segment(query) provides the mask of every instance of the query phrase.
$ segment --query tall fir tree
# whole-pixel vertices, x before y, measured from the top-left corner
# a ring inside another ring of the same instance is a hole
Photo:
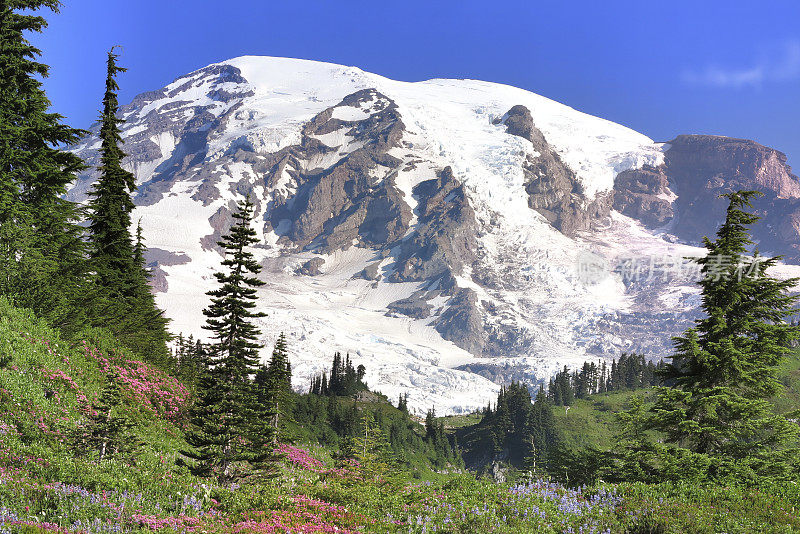
[[[675,459],[700,463],[713,479],[732,475],[741,480],[750,480],[762,476],[781,478],[797,477],[797,425],[775,413],[768,399],[780,391],[782,387],[776,375],[778,365],[786,355],[793,340],[798,339],[798,330],[784,320],[797,312],[793,307],[798,298],[788,293],[799,281],[795,278],[779,280],[766,273],[779,259],[746,254],[750,245],[749,226],[759,220],[749,209],[756,192],[741,191],[725,195],[729,200],[726,218],[714,241],[704,239],[707,255],[696,260],[701,266],[702,318],[682,336],[675,338],[676,351],[662,375],[670,387],[660,387],[654,405],[644,419],[644,427],[662,432],[670,448],[662,458],[668,464]],[[653,458],[652,448],[646,452]],[[676,473],[685,472],[685,465]]]
[[[84,167],[80,159],[62,147],[75,143],[84,132],[62,124],[63,117],[47,111],[50,105],[39,79],[48,75],[48,66],[36,60],[42,53],[28,41],[26,34],[43,32],[47,25],[45,19],[34,12],[45,8],[57,13],[60,3],[55,0],[16,0],[0,3],[0,294],[8,296],[18,305],[33,308],[53,324],[68,331],[82,327],[86,319],[84,312],[91,307],[91,293],[88,289],[88,269],[78,206],[63,198],[68,185]]]
[[[253,323],[253,319],[267,316],[262,312],[254,312],[257,288],[265,284],[255,276],[262,270],[249,248],[258,242],[255,231],[251,226],[253,215],[253,204],[249,196],[238,204],[238,210],[232,215],[234,223],[228,235],[224,236],[217,244],[224,249],[226,255],[221,265],[227,269],[214,275],[220,285],[218,289],[206,293],[212,297],[210,306],[204,311],[207,321],[204,328],[211,331],[215,341],[211,348],[213,361],[226,370],[225,374],[231,382],[244,382],[257,367],[259,350],[263,346],[257,342],[259,330]]]
[[[131,213],[135,206],[130,194],[136,189],[134,175],[121,166],[125,155],[120,146],[122,142],[120,128],[123,120],[117,117],[119,107],[117,93],[119,89],[115,76],[127,70],[117,65],[118,56],[113,49],[107,54],[107,74],[103,99],[103,108],[100,116],[101,164],[98,168],[100,175],[89,194],[90,255],[95,267],[100,284],[108,293],[111,299],[131,299],[135,290],[134,246],[130,232]]]
[[[236,467],[245,461],[254,466],[267,466],[272,455],[273,436],[269,422],[262,419],[255,386],[250,376],[257,371],[260,345],[257,341],[259,331],[252,320],[266,315],[255,310],[256,288],[264,284],[256,276],[261,269],[249,249],[257,240],[255,232],[251,227],[253,205],[248,196],[233,215],[234,225],[218,244],[225,250],[224,271],[214,274],[221,287],[206,293],[212,297],[210,306],[204,310],[207,320],[205,328],[212,332],[213,342],[205,347],[210,357],[200,380],[198,400],[191,413],[192,429],[187,434],[187,442],[194,448],[186,454],[196,461],[192,471],[201,475],[214,475],[221,481],[233,480],[244,473]]]
[[[530,409],[527,413],[525,425],[526,435],[523,441],[526,451],[524,462],[525,467],[532,472],[542,471],[548,465],[549,455],[559,444],[559,440],[555,418],[553,414],[551,402],[545,393],[543,388],[540,388]]]
[[[167,342],[170,338],[163,313],[157,308],[148,283],[149,274],[146,269],[144,256],[145,250],[140,223],[138,227],[135,244],[130,232],[131,214],[135,206],[131,196],[135,189],[134,175],[122,167],[122,163],[126,155],[121,147],[122,141],[120,127],[125,121],[118,117],[119,108],[117,75],[128,70],[117,65],[118,56],[112,47],[107,56],[107,73],[102,111],[100,116],[101,162],[98,179],[89,195],[89,224],[90,258],[96,274],[97,283],[103,294],[104,306],[96,320],[112,329],[122,342],[149,360],[163,365],[167,363]]]

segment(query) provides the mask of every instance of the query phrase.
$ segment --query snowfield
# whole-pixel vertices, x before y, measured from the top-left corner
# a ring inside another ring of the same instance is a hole
[[[329,368],[334,351],[349,353],[355,364],[366,365],[368,385],[395,400],[408,392],[410,407],[420,414],[433,406],[439,415],[472,411],[494,399],[500,386],[483,376],[455,367],[479,364],[520,367],[529,381],[544,380],[564,365],[581,365],[586,359],[607,358],[628,347],[635,347],[635,340],[597,330],[599,322],[637,311],[639,304],[616,272],[588,284],[581,276],[581,258],[589,252],[611,265],[627,254],[674,256],[699,255],[700,250],[670,243],[627,217],[614,213],[601,229],[572,240],[558,231],[527,205],[522,165],[528,155],[536,155],[529,141],[506,133],[502,120],[508,109],[520,103],[530,109],[535,124],[565,163],[575,172],[587,198],[610,191],[619,171],[663,163],[663,146],[634,131],[515,87],[474,80],[431,80],[413,83],[395,81],[351,67],[304,60],[246,56],[221,63],[238,68],[246,82],[220,82],[213,88],[235,97],[216,99],[208,81],[194,72],[164,87],[164,96],[126,115],[124,137],[145,136],[160,113],[178,108],[186,118],[202,107],[209,121],[225,117],[224,128],[209,133],[204,165],[213,167],[219,198],[193,200],[202,183],[192,178],[173,184],[157,202],[138,206],[132,220],[141,220],[148,247],[188,256],[189,260],[159,267],[166,276],[167,290],[156,297],[172,321],[172,331],[206,339],[202,309],[209,303],[205,292],[214,287],[213,271],[219,268],[221,256],[200,241],[214,230],[208,219],[234,199],[237,185],[250,184],[258,197],[290,194],[294,185],[288,174],[270,191],[246,162],[214,167],[214,163],[242,143],[264,155],[301,142],[301,129],[311,118],[360,89],[374,88],[396,103],[406,129],[402,146],[391,153],[399,158],[412,158],[419,164],[396,175],[396,184],[413,210],[413,187],[447,165],[464,185],[480,226],[479,247],[481,266],[504,278],[514,278],[513,286],[489,289],[475,282],[468,268],[456,277],[459,286],[473,288],[481,302],[495,303],[502,312],[484,318],[529,332],[532,342],[522,351],[499,358],[478,358],[445,339],[426,320],[387,314],[387,305],[421,290],[420,284],[356,279],[354,275],[379,259],[376,251],[357,246],[325,256],[287,251],[277,240],[282,229],[259,235],[263,245],[255,251],[264,268],[258,304],[269,316],[259,321],[265,343],[264,360],[280,331],[287,334],[296,390],[307,389],[311,376]],[[168,126],[149,137],[161,156],[131,166],[139,184],[148,183],[182,145]],[[358,146],[338,129],[317,138],[337,150],[307,165],[327,169]],[[655,298],[663,307],[692,309],[697,291],[688,283],[666,285]],[[332,118],[352,122],[369,117],[369,108],[337,107]],[[298,275],[299,266],[314,256],[326,260],[317,276]],[[79,153],[94,147],[91,140],[76,148]],[[441,308],[448,306],[446,298],[432,303]],[[263,219],[263,202],[256,217]]]

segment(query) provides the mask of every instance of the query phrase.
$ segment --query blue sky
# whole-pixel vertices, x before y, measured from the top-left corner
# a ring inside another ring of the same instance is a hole
[[[140,92],[159,88],[180,75],[214,62],[246,54],[294,57],[352,65],[395,79],[414,81],[437,77],[474,78],[515,85],[630,127],[662,142],[682,133],[708,133],[750,138],[788,153],[789,163],[800,169],[800,8],[798,0],[705,0],[657,2],[649,0],[429,1],[231,0],[224,2],[201,0],[66,0],[60,14],[48,16],[50,27],[43,36],[33,38],[53,70],[45,85],[54,107],[74,126],[86,127],[96,118],[103,87],[104,54],[113,44],[124,46],[121,63],[131,70],[120,78],[124,103]]]

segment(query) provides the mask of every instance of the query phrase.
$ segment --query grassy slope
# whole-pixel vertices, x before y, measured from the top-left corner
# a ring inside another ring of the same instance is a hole
[[[626,410],[633,395],[648,395],[648,390],[642,390],[618,392],[594,395],[587,399],[577,399],[568,411],[561,407],[554,407],[554,412],[562,438],[567,446],[574,448],[581,448],[592,446],[603,449],[613,447],[613,438],[616,432],[616,414]],[[784,392],[772,400],[778,413],[785,413],[800,408],[800,350],[792,353],[780,366],[778,375],[785,388]]]
[[[80,341],[68,343],[29,313],[14,309],[0,298],[0,353],[14,356],[10,366],[0,370],[0,532],[220,532],[498,532],[548,532],[581,531],[640,532],[752,532],[789,532],[800,527],[794,508],[800,505],[797,487],[750,490],[631,485],[574,491],[543,483],[512,489],[465,475],[429,476],[427,482],[414,481],[408,474],[371,465],[346,468],[333,464],[330,449],[313,445],[310,451],[286,447],[287,459],[279,477],[267,483],[225,487],[192,477],[173,460],[184,445],[181,436],[186,393],[173,378],[132,359],[101,331],[84,332]],[[114,366],[122,377],[128,413],[146,445],[134,458],[105,460],[99,464],[69,449],[69,435],[102,387],[106,366]],[[608,414],[599,410],[592,439],[606,439],[601,427]],[[575,425],[575,436],[592,426],[592,417],[587,412],[584,425]],[[578,404],[567,418],[582,414]],[[620,401],[609,395],[610,407]]]
[[[772,401],[780,413],[785,413],[800,408],[800,350],[796,350],[790,357],[785,360],[780,367],[780,379],[785,389],[783,393]]]

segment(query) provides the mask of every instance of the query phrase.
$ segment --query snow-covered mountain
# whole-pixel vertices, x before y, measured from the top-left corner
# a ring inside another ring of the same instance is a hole
[[[296,388],[305,388],[310,377],[328,367],[334,351],[349,352],[355,363],[366,365],[368,384],[393,398],[407,391],[411,407],[419,411],[435,406],[439,413],[465,412],[487,404],[503,380],[545,380],[557,368],[636,349],[656,358],[668,354],[671,336],[689,325],[698,301],[692,273],[680,258],[701,253],[695,246],[702,235],[713,233],[725,209],[717,193],[742,186],[766,191],[759,205],[768,218],[757,234],[764,248],[797,259],[800,222],[800,186],[781,153],[749,141],[707,136],[684,136],[660,144],[634,131],[515,87],[473,80],[395,81],[351,67],[295,59],[243,57],[199,69],[156,91],[141,94],[122,109],[127,162],[138,182],[134,220],[141,219],[154,273],[154,285],[174,331],[204,337],[202,312],[222,257],[215,242],[227,229],[236,200],[249,193],[255,202],[260,245],[256,252],[264,267],[259,305],[269,314],[260,324],[268,347],[282,330],[288,335]],[[91,164],[98,163],[97,129],[73,149]],[[83,201],[96,174],[90,170],[75,183],[69,197]]]

